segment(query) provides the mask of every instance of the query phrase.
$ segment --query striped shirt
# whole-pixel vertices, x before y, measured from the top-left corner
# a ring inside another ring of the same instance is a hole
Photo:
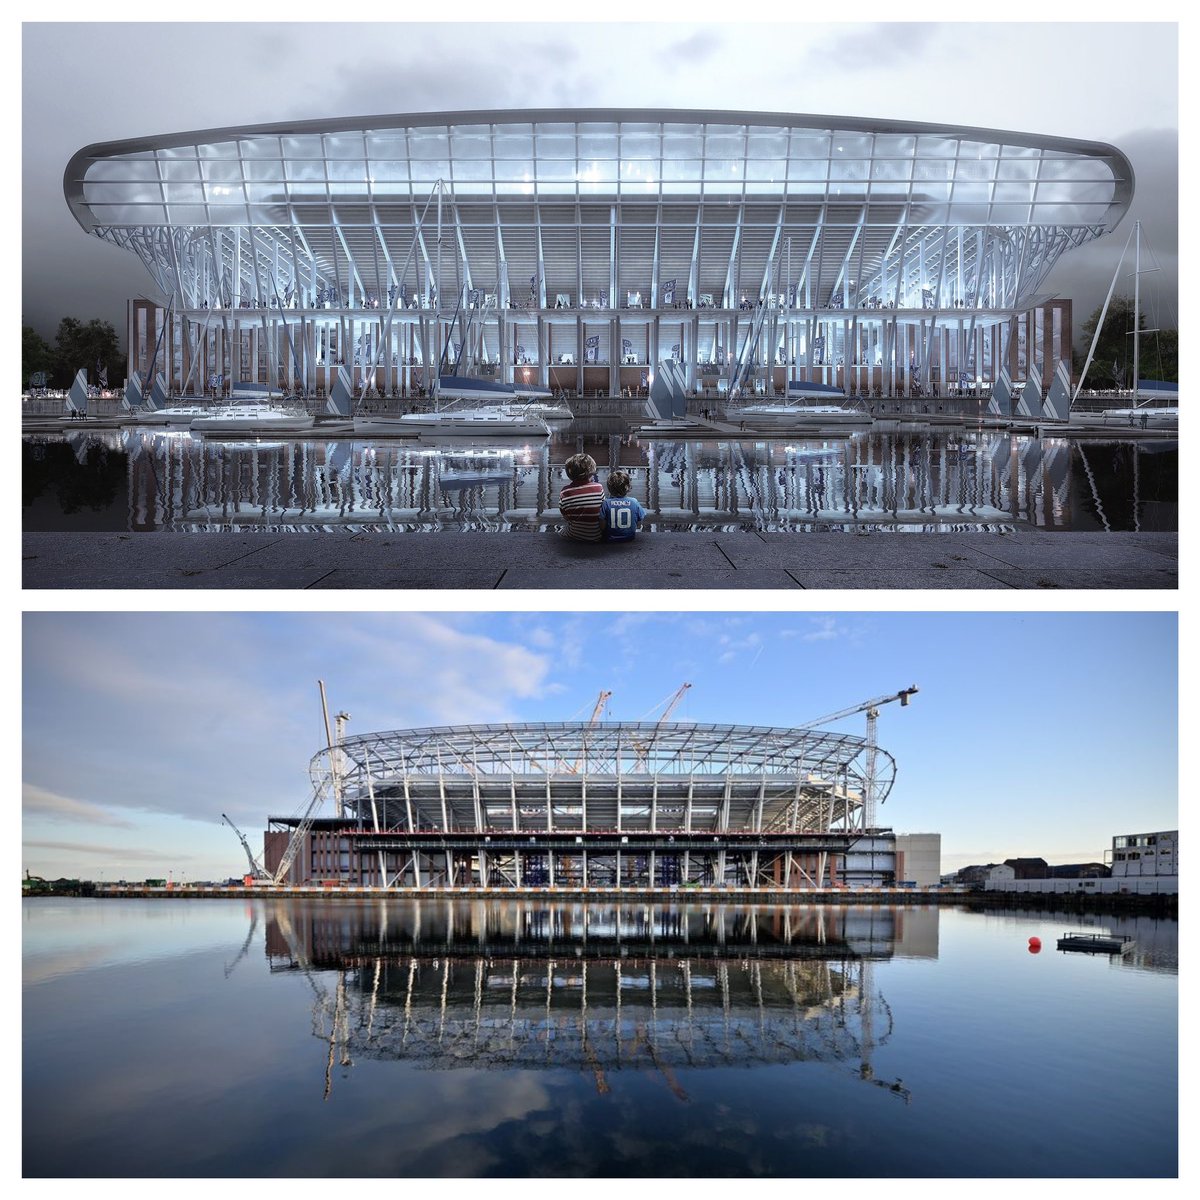
[[[604,496],[604,489],[601,484],[593,482],[567,485],[560,493],[559,509],[566,524],[566,535],[576,540],[599,541],[603,538],[600,517],[601,506]]]

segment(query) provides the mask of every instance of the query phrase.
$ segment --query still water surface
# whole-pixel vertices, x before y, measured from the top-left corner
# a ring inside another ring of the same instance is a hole
[[[24,900],[24,1170],[26,1177],[417,1176],[1175,1176],[1177,1169],[1177,947],[1176,922],[911,907],[556,905],[538,902],[120,900]],[[1097,925],[1135,935],[1138,948],[1124,959],[1055,952],[1054,939],[1065,930]],[[1036,934],[1046,947],[1034,956],[1026,943]]]
[[[190,433],[130,427],[23,439],[24,528],[30,530],[208,531],[213,530],[547,530],[556,527],[565,458],[582,449],[597,459],[601,477],[618,465],[630,473],[633,494],[647,510],[650,530],[802,531],[867,527],[898,531],[1012,530],[1018,524],[1054,530],[1161,531],[1177,528],[1177,443],[1166,441],[1083,442],[977,430],[851,433],[820,439],[781,438],[720,441],[639,441],[631,436],[576,437],[564,433],[535,444],[471,445],[394,440],[220,441]]]

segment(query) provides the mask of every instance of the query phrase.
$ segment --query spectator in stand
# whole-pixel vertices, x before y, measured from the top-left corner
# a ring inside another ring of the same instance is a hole
[[[565,523],[564,536],[576,540],[595,542],[602,540],[600,517],[601,508],[604,498],[604,488],[596,479],[597,462],[589,455],[581,453],[572,456],[565,462],[564,469],[571,483],[560,491],[559,509]]]

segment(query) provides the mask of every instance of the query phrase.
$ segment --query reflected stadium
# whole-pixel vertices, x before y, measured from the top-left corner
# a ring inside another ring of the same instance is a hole
[[[898,955],[937,958],[937,910],[872,907],[690,907],[411,902],[400,905],[294,908],[283,904],[266,909],[266,955],[273,973],[303,971],[314,993],[314,1035],[330,1045],[325,1085],[328,1096],[334,1062],[350,1067],[354,1057],[410,1061],[428,1069],[574,1069],[592,1074],[599,1093],[608,1091],[607,1074],[625,1069],[660,1073],[679,1099],[686,1099],[671,1069],[763,1066],[807,1062],[837,1065],[908,1100],[901,1082],[875,1080],[870,1055],[891,1036],[892,1013],[874,981],[873,965]],[[256,911],[246,946],[255,937]]]
[[[622,468],[632,477],[631,495],[648,511],[646,529],[789,531],[868,528],[903,531],[1010,530],[1024,523],[1046,529],[1169,530],[1177,526],[1177,444],[1140,441],[1092,442],[1020,437],[1007,432],[928,430],[807,439],[639,442],[610,435],[585,443],[603,469]],[[25,528],[71,529],[74,511],[107,511],[107,529],[135,531],[286,530],[307,531],[549,531],[559,524],[558,498],[566,480],[561,465],[577,446],[574,439],[523,446],[456,446],[337,440],[232,442],[143,427],[24,438]]]
[[[199,393],[251,381],[311,397],[326,394],[343,368],[358,396],[403,397],[431,387],[447,354],[459,371],[584,395],[640,393],[658,363],[677,363],[688,394],[775,393],[794,381],[823,382],[860,395],[929,395],[989,386],[1006,366],[1014,380],[1070,362],[1072,306],[1045,293],[1048,274],[1063,254],[1113,230],[1130,206],[1135,181],[1128,157],[1106,144],[1009,131],[862,118],[703,110],[518,110],[407,114],[214,129],[91,145],[74,154],[63,173],[66,202],[84,231],[137,255],[152,278],[157,298],[129,302],[129,369],[175,393]]]

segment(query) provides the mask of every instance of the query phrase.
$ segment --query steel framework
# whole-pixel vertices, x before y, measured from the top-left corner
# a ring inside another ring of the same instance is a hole
[[[356,735],[320,752],[310,763],[315,797],[332,790],[336,757],[344,820],[318,832],[326,841],[311,853],[338,856],[349,876],[389,886],[465,885],[685,885],[690,882],[821,883],[830,878],[830,860],[863,833],[869,744],[863,737],[821,730],[663,722],[564,722],[430,728]],[[895,780],[895,761],[887,751],[875,751],[874,792],[881,803]],[[299,839],[293,835],[287,849],[294,856]]]

